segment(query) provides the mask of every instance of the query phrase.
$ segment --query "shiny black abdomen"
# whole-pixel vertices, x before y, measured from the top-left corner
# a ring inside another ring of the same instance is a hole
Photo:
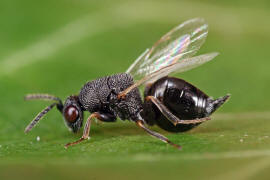
[[[205,117],[209,115],[206,109],[208,96],[200,90],[184,80],[172,77],[165,77],[158,80],[153,84],[145,90],[145,96],[153,96],[157,98],[177,117],[182,120],[188,120]],[[198,125],[199,124],[190,124],[188,125],[184,124],[180,124],[175,126],[163,115],[161,113],[153,103],[149,102],[145,102],[144,107],[145,112],[143,114],[145,121],[150,125],[156,124],[163,129],[172,132],[183,132],[189,130]]]

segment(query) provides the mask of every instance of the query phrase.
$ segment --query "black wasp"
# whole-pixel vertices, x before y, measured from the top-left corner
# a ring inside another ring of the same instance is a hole
[[[88,82],[83,86],[78,95],[72,95],[67,98],[64,105],[60,99],[54,96],[45,94],[30,94],[25,97],[26,100],[38,99],[55,101],[54,103],[47,107],[37,115],[31,123],[25,129],[26,133],[30,131],[46,113],[56,106],[63,116],[67,127],[73,132],[78,132],[83,123],[83,111],[88,111],[92,113],[88,118],[84,128],[83,135],[78,141],[66,144],[65,147],[77,144],[89,138],[91,122],[94,118],[104,122],[115,122],[118,117],[123,120],[127,119],[136,123],[137,126],[141,128],[149,134],[179,149],[181,148],[179,145],[175,144],[162,135],[147,128],[146,125],[156,125],[165,130],[172,132],[183,132],[189,130],[205,121],[210,120],[209,116],[229,98],[229,95],[217,99],[213,99],[197,88],[184,80],[172,77],[168,77],[169,74],[187,71],[211,60],[219,54],[217,53],[210,53],[192,57],[205,41],[208,33],[208,26],[204,20],[200,18],[196,18],[187,21],[179,25],[166,34],[154,44],[152,48],[146,50],[129,68],[126,73],[122,73],[104,77]],[[145,84],[144,99],[143,103],[138,87]]]

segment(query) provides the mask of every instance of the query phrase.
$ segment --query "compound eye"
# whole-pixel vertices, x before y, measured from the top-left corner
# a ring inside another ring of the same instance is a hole
[[[64,115],[66,120],[71,123],[75,122],[78,118],[79,114],[79,113],[76,107],[71,105],[72,106],[68,106],[65,110]]]

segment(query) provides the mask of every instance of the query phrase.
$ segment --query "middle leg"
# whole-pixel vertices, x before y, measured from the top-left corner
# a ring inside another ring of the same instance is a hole
[[[142,120],[139,120],[135,121],[137,126],[141,128],[145,131],[152,136],[157,138],[164,142],[169,144],[178,149],[181,150],[181,146],[176,144],[172,142],[166,137],[158,133],[151,130],[144,126],[144,122]]]

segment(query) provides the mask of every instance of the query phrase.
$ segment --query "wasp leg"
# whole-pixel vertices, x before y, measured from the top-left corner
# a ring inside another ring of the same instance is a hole
[[[136,123],[137,126],[141,128],[145,131],[152,136],[157,138],[166,143],[167,143],[180,150],[181,148],[181,146],[173,143],[167,138],[164,136],[156,132],[152,131],[146,127],[144,126],[144,122],[141,120],[137,120]]]
[[[100,118],[96,118],[99,120],[103,122],[115,122],[116,121],[116,117],[114,115],[107,113],[100,113]]]
[[[153,96],[148,96],[144,99],[146,99],[146,101],[152,101],[157,107],[164,116],[172,123],[176,126],[178,124],[192,124],[201,123],[203,122],[212,119],[209,117],[201,118],[190,120],[181,120],[172,113],[165,105],[156,98]]]
[[[68,148],[70,146],[75,145],[89,138],[89,136],[91,124],[92,119],[96,118],[100,120],[101,121],[108,122],[112,122],[116,120],[116,117],[110,114],[101,114],[98,112],[94,112],[96,113],[91,114],[88,118],[84,128],[83,135],[80,139],[74,142],[66,144],[65,147],[66,148]]]
[[[115,122],[116,121],[116,117],[112,114],[106,113],[101,113],[100,116],[102,118],[96,118],[98,122],[99,121],[100,123],[107,122]]]

